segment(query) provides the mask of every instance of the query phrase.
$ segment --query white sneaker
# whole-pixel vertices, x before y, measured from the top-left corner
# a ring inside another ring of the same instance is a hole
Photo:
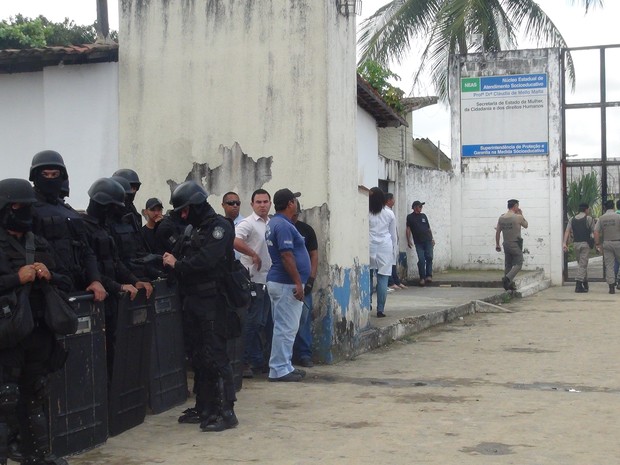
[[[394,292],[394,289],[390,287],[388,287],[387,290],[388,293],[390,293]]]

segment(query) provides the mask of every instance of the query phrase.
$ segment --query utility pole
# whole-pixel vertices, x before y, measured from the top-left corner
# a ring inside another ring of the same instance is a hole
[[[108,9],[107,0],[97,0],[97,43],[111,43],[109,32]]]

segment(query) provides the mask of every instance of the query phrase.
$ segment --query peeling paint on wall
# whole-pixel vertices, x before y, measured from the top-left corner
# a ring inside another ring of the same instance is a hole
[[[320,314],[315,323],[315,329],[318,336],[315,340],[315,352],[320,360],[326,363],[331,363],[335,360],[349,358],[358,353],[361,333],[369,327],[370,301],[370,271],[368,265],[360,265],[356,262],[352,268],[331,267],[329,271],[329,285],[320,291]]]
[[[256,160],[244,153],[239,144],[235,142],[231,148],[220,145],[219,152],[223,162],[215,168],[211,169],[208,163],[198,163],[194,162],[185,179],[179,182],[171,179],[167,180],[171,193],[181,182],[192,180],[202,185],[212,195],[220,196],[229,191],[236,191],[242,200],[250,199],[253,192],[271,180],[272,176],[271,169],[273,157],[261,157]]]

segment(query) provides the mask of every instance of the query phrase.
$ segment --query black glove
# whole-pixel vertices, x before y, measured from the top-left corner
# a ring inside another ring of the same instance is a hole
[[[310,295],[313,289],[313,286],[315,279],[311,277],[309,277],[307,283],[305,284],[304,291],[304,296],[306,296]]]

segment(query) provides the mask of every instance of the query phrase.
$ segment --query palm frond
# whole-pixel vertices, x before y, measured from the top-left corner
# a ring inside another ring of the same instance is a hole
[[[358,45],[361,53],[359,63],[371,59],[385,65],[392,59],[400,63],[410,49],[412,37],[422,36],[431,28],[437,11],[442,0],[393,0],[380,9],[362,23],[358,40]]]
[[[535,38],[538,47],[544,46],[562,48],[569,47],[564,38],[559,30],[553,22],[539,6],[537,3],[530,0],[513,0],[508,2],[507,13],[512,16],[517,27],[523,27],[524,33],[529,37]],[[572,89],[575,89],[576,76],[574,64],[571,54],[567,53],[566,70],[568,77],[568,81]],[[590,2],[597,2],[601,0],[590,0]]]
[[[585,12],[587,13],[590,8],[601,7],[603,7],[603,0],[571,0],[571,3],[574,4],[577,2],[581,4],[585,7]]]
[[[566,41],[556,26],[534,0],[392,0],[362,23],[358,43],[360,50],[360,64],[370,58],[387,67],[391,59],[400,64],[411,48],[413,40],[421,40],[424,45],[420,58],[421,63],[414,73],[414,86],[419,83],[424,71],[430,66],[430,71],[437,93],[443,101],[447,101],[448,61],[450,55],[484,51],[493,52],[517,48],[517,34],[520,30],[536,41],[537,46],[567,48]],[[572,56],[567,53],[566,68],[568,80],[573,90],[575,86],[575,71]],[[603,0],[571,0],[584,6],[586,10],[603,5]],[[474,34],[481,34],[483,38],[482,46],[472,43],[471,39]]]

